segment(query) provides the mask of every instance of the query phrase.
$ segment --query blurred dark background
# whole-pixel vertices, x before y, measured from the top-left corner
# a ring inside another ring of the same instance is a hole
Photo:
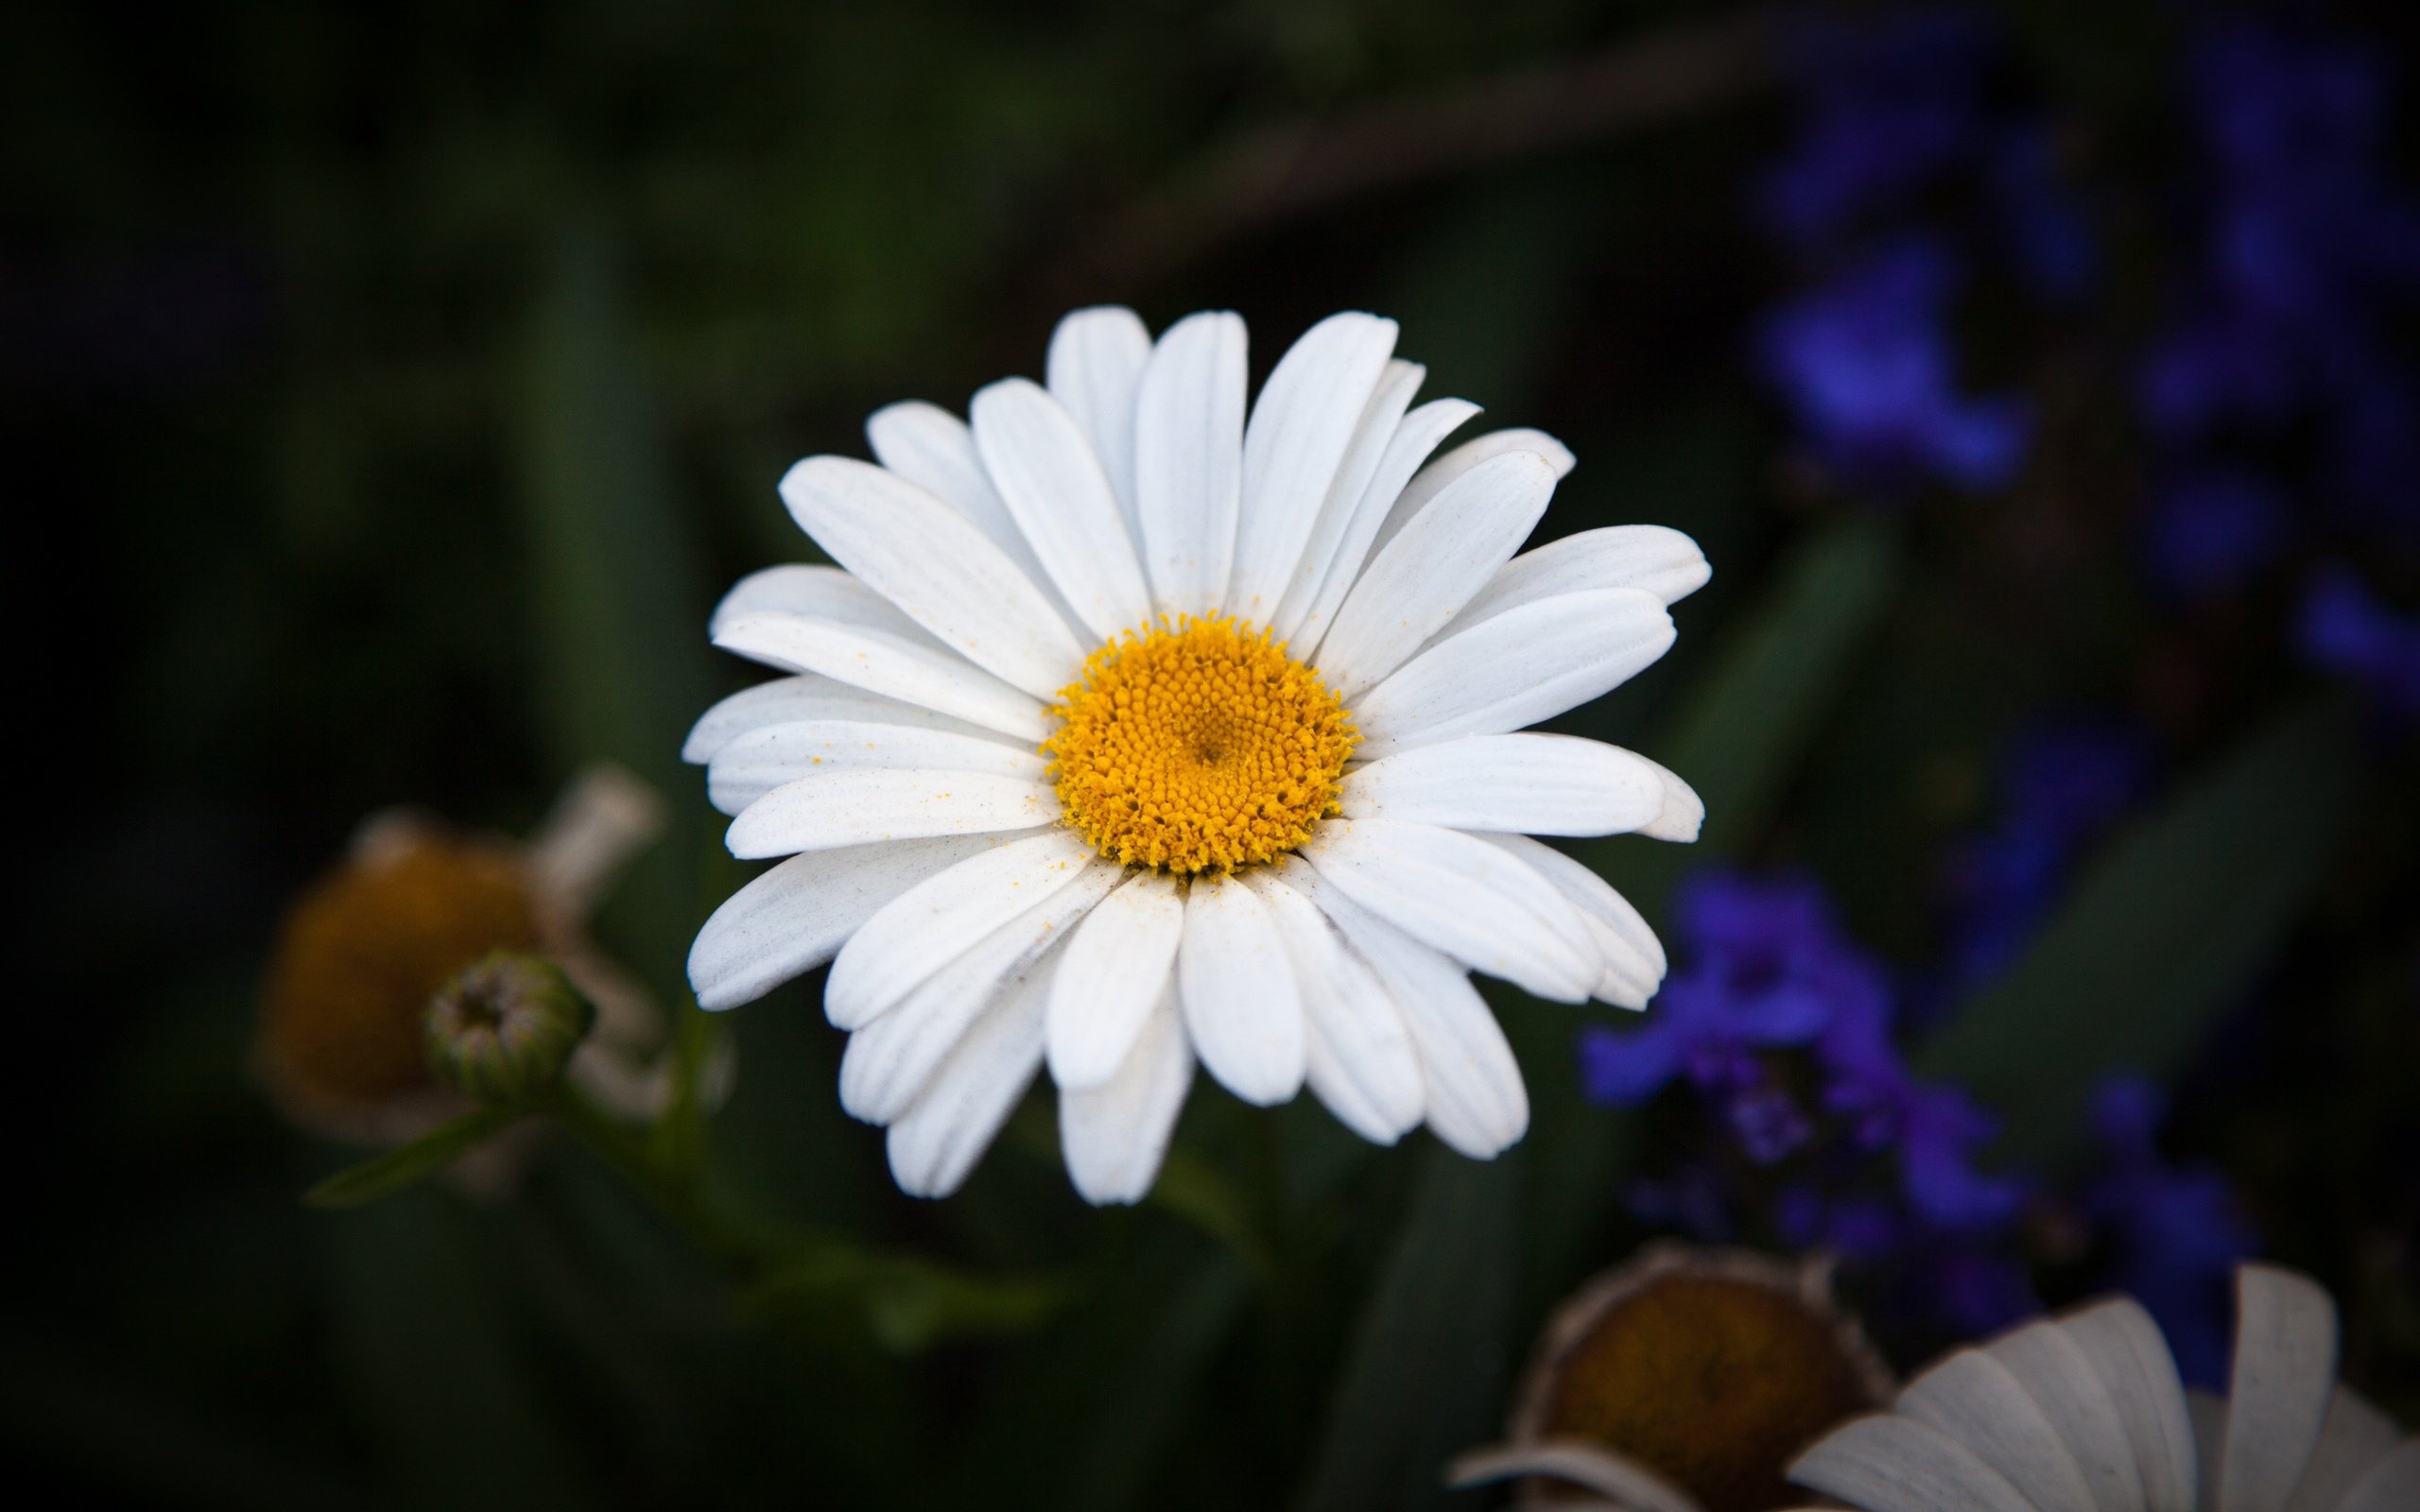
[[[1066,308],[1127,301],[1155,328],[1205,305],[1246,314],[1257,376],[1301,328],[1340,307],[1392,315],[1428,386],[1563,438],[1580,457],[1544,533],[1639,519],[1689,530],[1717,567],[1666,663],[1574,724],[1663,758],[1706,791],[1717,827],[1692,862],[1817,879],[1840,923],[1903,983],[1908,1033],[1957,1022],[2055,917],[2066,954],[1999,993],[2168,1015],[2135,1064],[1993,1039],[1929,1065],[2046,1064],[2045,1085],[1969,1077],[1992,1112],[2056,1122],[2009,1136],[2044,1194],[2090,1188],[2083,1078],[2140,1071],[2169,1091],[2161,1158],[2218,1180],[2253,1248],[2313,1269],[2347,1308],[2347,1372],[2408,1418],[2419,1403],[2420,852],[2411,748],[2416,528],[2407,323],[2420,278],[2408,7],[2010,4],[1955,9],[1983,41],[1911,66],[2016,148],[1920,147],[1928,95],[1884,79],[1914,125],[1824,134],[1859,77],[1841,42],[1941,8],[1234,0],[1226,5],[17,5],[0,18],[0,347],[20,757],[9,1304],[0,1318],[0,1427],[13,1478],[57,1496],[155,1505],[1405,1504],[1426,1499],[1442,1456],[1494,1433],[1509,1378],[1553,1297],[1652,1231],[1788,1240],[1738,1189],[1711,1224],[1640,1195],[1701,1160],[1688,1109],[1607,1110],[1582,1096],[1570,1012],[1500,996],[1540,1112],[1529,1146],[1482,1171],[1428,1143],[1364,1152],[1305,1106],[1264,1117],[1199,1089],[1160,1196],[1135,1212],[1092,1213],[1065,1189],[1038,1092],[959,1198],[920,1205],[891,1191],[876,1134],[840,1113],[813,980],[732,1016],[737,1091],[710,1126],[717,1179],[791,1222],[951,1270],[730,1292],[707,1262],[575,1151],[551,1151],[509,1203],[431,1187],[338,1216],[303,1211],[296,1194],[348,1157],[283,1125],[246,1071],[263,969],[284,910],[372,812],[400,803],[524,834],[582,763],[617,759],[664,790],[674,822],[614,898],[600,934],[674,1007],[696,923],[743,878],[677,748],[689,720],[748,676],[705,645],[705,612],[742,572],[806,555],[771,489],[795,456],[863,450],[867,412],[1031,373]],[[2310,353],[2250,338],[2227,251],[2230,120],[2210,117],[2212,36],[2355,58],[2362,123],[2302,132],[2360,166],[2279,257],[2371,236],[2377,264],[2305,269],[2328,309],[2276,297],[2275,331],[2353,334]],[[2052,781],[2043,835],[2009,766],[2030,735],[2077,723],[2122,731],[2131,776],[2085,819]],[[2109,1282],[2089,1200],[2042,1198],[2001,1238],[2048,1302]],[[2271,414],[2175,395],[2193,373],[2294,375]],[[2026,897],[1965,970],[1981,867],[2006,862]],[[1609,874],[1659,906],[1681,862],[1606,853]],[[1955,276],[1863,274],[1910,227]],[[1955,1331],[1921,1306],[1886,1341],[1904,1368]],[[2204,828],[2110,882],[2096,859],[2196,823]],[[2102,915],[2069,925],[2077,875],[2105,882]],[[1444,1311],[1458,1322],[1409,1344],[1389,1319]],[[1861,1296],[1885,1318],[1906,1269],[1876,1271]]]

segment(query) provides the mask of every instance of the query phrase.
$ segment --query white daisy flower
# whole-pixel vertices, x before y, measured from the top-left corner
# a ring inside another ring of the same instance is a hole
[[[1682,781],[1646,758],[1594,741],[1514,731],[1600,696],[1660,657],[1675,635],[1666,606],[1705,582],[1709,569],[1686,536],[1651,525],[1592,530],[1515,558],[1573,458],[1540,432],[1502,431],[1427,457],[1477,407],[1451,398],[1412,405],[1424,369],[1394,358],[1395,323],[1361,313],[1324,319],[1282,356],[1247,414],[1245,323],[1232,313],[1194,314],[1152,340],[1131,310],[1099,307],[1068,316],[1050,342],[1046,387],[1011,377],[976,395],[969,423],[924,403],[883,408],[867,425],[877,464],[822,455],[793,466],[779,490],[794,519],[838,566],[778,566],[741,580],[713,615],[715,644],[792,674],[717,704],[687,740],[740,858],[789,857],[731,898],[700,931],[689,965],[700,1003],[726,1009],[829,961],[825,1010],[850,1035],[839,1090],[852,1115],[887,1127],[891,1167],[906,1191],[939,1196],[960,1184],[1041,1066],[1051,1070],[1072,1180],[1092,1202],[1135,1202],[1150,1188],[1197,1062],[1249,1103],[1281,1104],[1306,1083],[1356,1132],[1386,1143],[1424,1122],[1456,1150],[1488,1159],[1525,1132],[1527,1097],[1509,1045],[1465,973],[1484,971],[1549,999],[1645,1005],[1666,959],[1641,917],[1597,876],[1528,834],[1696,836],[1703,807]]]
[[[2332,1298],[2307,1276],[2256,1263],[2238,1268],[2237,1332],[2227,1399],[2184,1390],[2164,1338],[2141,1306],[2121,1297],[2020,1328],[1984,1346],[1954,1351],[1902,1391],[1895,1411],[1853,1421],[1818,1442],[1791,1466],[1792,1480],[1871,1512],[1932,1512],[1948,1507],[2001,1512],[2406,1512],[2420,1507],[2420,1437],[2406,1436],[2386,1415],[2337,1382],[2338,1321]]]

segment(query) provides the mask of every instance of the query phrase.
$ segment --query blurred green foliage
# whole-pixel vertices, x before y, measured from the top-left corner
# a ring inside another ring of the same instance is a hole
[[[2180,1074],[2263,969],[2309,966],[2308,1033],[2236,1123],[2193,1125],[2252,1185],[2281,1251],[2341,1282],[2386,1383],[2420,1383],[2420,1326],[2377,1196],[2409,1177],[2363,1151],[2396,1114],[2393,1089],[2358,1083],[2327,1122],[2299,1116],[2332,1068],[2412,1064],[2407,948],[2335,894],[2411,898],[2411,799],[2378,786],[2356,734],[2263,663],[2178,684],[2202,649],[2159,641],[2113,569],[2123,503],[2085,488],[1878,524],[1799,486],[1738,359],[1743,320],[1776,286],[1737,195],[1779,128],[1754,66],[1665,115],[1489,160],[1397,163],[1388,184],[1266,220],[1216,191],[1232,155],[1377,106],[1413,106],[1727,17],[1681,3],[1294,3],[664,7],[15,7],[0,22],[8,402],[57,539],[17,570],[86,587],[74,665],[31,672],[69,771],[28,833],[20,926],[44,964],[28,1051],[62,1071],[24,1100],[16,1301],[0,1329],[0,1433],[40,1476],[159,1505],[1415,1506],[1442,1503],[1441,1460],[1488,1434],[1550,1302],[1638,1237],[1618,1201],[1635,1130],[1579,1099],[1567,1052],[1580,1014],[1495,989],[1538,1106],[1530,1141],[1489,1167],[1414,1139],[1371,1151],[1306,1106],[1267,1115],[1197,1090],[1158,1194],[1137,1211],[1093,1212],[1065,1190],[1046,1091],[1037,1091],[960,1197],[917,1205],[891,1191],[876,1133],[843,1117],[813,979],[710,1026],[690,1008],[679,1033],[692,1068],[728,1032],[739,1075],[726,1108],[679,1108],[648,1157],[779,1223],[797,1259],[744,1286],[578,1151],[546,1148],[514,1201],[479,1203],[438,1183],[332,1217],[295,1198],[346,1158],[280,1127],[244,1070],[256,971],[282,906],[370,812],[399,801],[524,833],[579,762],[612,755],[665,789],[677,822],[618,893],[602,933],[670,1005],[694,927],[740,880],[676,750],[688,720],[745,674],[706,652],[705,610],[741,571],[807,554],[771,493],[789,459],[860,447],[862,416],[903,396],[953,404],[1000,372],[1038,372],[1048,327],[1067,303],[1130,300],[1155,324],[1209,302],[1252,318],[1257,371],[1311,318],[1353,305],[1394,315],[1431,384],[1564,437],[1581,457],[1547,532],[1647,518],[1690,530],[1718,566],[1666,664],[1569,724],[1665,759],[1707,796],[1707,853],[1821,868],[1866,935],[1905,954],[1924,948],[1925,859],[1979,813],[1992,743],[2030,706],[2125,698],[2206,766],[2113,848],[2029,960],[1932,1047],[2019,1118],[2013,1147],[2071,1151],[2078,1080],[2111,1056]],[[2117,124],[2152,110],[2144,67],[2048,4],[2017,8],[2048,72]],[[1585,852],[1654,914],[1691,856],[1626,839]],[[1147,255],[1144,212],[1185,218],[1180,256]]]

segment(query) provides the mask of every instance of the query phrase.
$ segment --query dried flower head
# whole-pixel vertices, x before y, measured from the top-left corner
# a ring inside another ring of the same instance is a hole
[[[1464,1455],[1451,1470],[1460,1485],[1526,1475],[1578,1485],[1621,1504],[1673,1512],[1751,1512],[1794,1504],[1783,1469],[1799,1451],[1832,1426],[1886,1400],[1892,1378],[1853,1320],[1839,1312],[1829,1297],[1828,1265],[1819,1262],[1786,1263],[1747,1252],[1663,1243],[1588,1284],[1554,1314],[1532,1362],[1504,1444]],[[1530,1481],[1525,1502],[1543,1505],[1539,1480]]]

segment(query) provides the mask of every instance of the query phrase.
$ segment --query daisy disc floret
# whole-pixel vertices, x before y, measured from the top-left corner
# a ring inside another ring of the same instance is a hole
[[[890,405],[867,425],[875,462],[812,456],[782,479],[783,501],[833,564],[774,566],[740,581],[713,615],[715,644],[786,674],[716,704],[687,741],[740,858],[784,859],[717,910],[693,947],[689,973],[701,1005],[726,1009],[828,963],[824,1010],[850,1036],[839,1092],[848,1112],[886,1127],[893,1174],[913,1194],[955,1190],[1043,1067],[1058,1085],[1062,1142],[1076,1188],[1093,1202],[1134,1202],[1150,1187],[1198,1063],[1247,1102],[1279,1104],[1308,1086],[1348,1127],[1385,1143],[1424,1124],[1456,1150],[1488,1159],[1521,1137],[1529,1112],[1517,1064],[1468,973],[1485,971],[1548,999],[1644,1007],[1665,973],[1664,952],[1635,911],[1589,869],[1530,835],[1695,836],[1703,809],[1684,782],[1644,757],[1593,741],[1520,731],[1615,688],[1671,644],[1669,604],[1707,580],[1704,558],[1685,535],[1646,524],[1584,531],[1519,556],[1572,456],[1541,432],[1497,431],[1432,455],[1477,407],[1452,398],[1413,404],[1424,370],[1394,356],[1395,324],[1363,313],[1333,316],[1302,336],[1249,396],[1243,321],[1224,312],[1188,316],[1154,339],[1131,311],[1101,307],[1068,316],[1051,341],[1046,384],[1009,378],[977,393],[968,421],[924,403]]]
[[[1349,718],[1335,695],[1260,629],[1227,617],[1189,618],[1122,638],[1095,651],[1054,712],[1063,723],[1041,748],[1054,759],[1055,788],[1069,824],[1104,857],[1185,875],[1268,863],[1304,844],[1319,820],[1338,812],[1338,785],[1355,740]]]

